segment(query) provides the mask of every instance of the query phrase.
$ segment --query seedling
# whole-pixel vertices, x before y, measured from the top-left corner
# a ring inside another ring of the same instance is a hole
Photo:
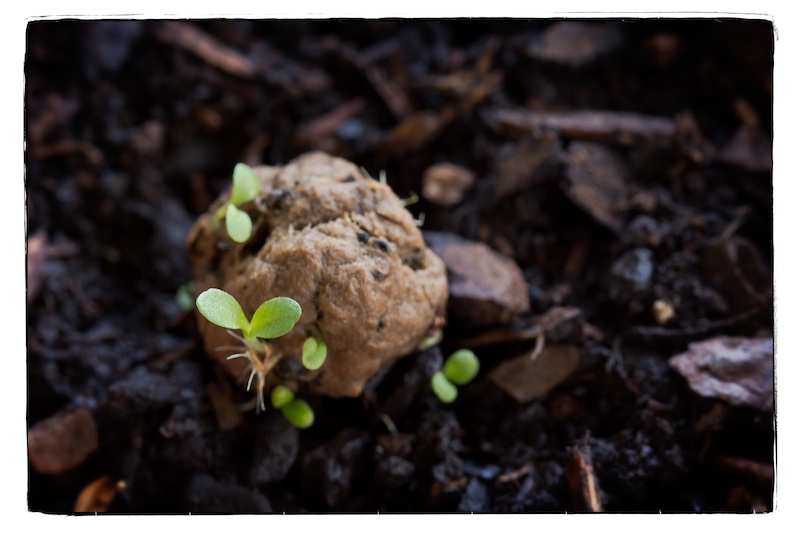
[[[194,281],[190,281],[180,286],[176,292],[175,297],[177,303],[182,312],[189,312],[194,306],[193,298],[194,288]]]
[[[293,425],[301,429],[305,429],[313,425],[314,419],[314,413],[308,403],[301,399],[295,398],[294,392],[282,385],[278,385],[273,390],[271,396],[271,403],[276,409],[280,409],[284,417]]]
[[[258,192],[258,180],[252,168],[243,163],[238,163],[234,169],[232,178],[233,182],[230,198],[214,212],[214,220],[218,222],[224,218],[226,230],[231,239],[238,243],[244,243],[249,239],[252,232],[252,221],[247,213],[237,207],[254,199]]]
[[[323,340],[312,336],[306,339],[303,346],[302,357],[302,362],[305,367],[310,370],[316,370],[320,368],[324,362],[327,356],[327,346]]]
[[[298,303],[291,298],[283,297],[273,298],[261,304],[253,315],[252,320],[248,321],[241,306],[231,294],[216,288],[210,288],[197,296],[196,305],[200,313],[213,324],[228,329],[231,335],[242,341],[245,347],[244,352],[231,355],[226,359],[246,358],[251,365],[247,388],[248,392],[256,377],[257,409],[265,410],[264,391],[266,376],[283,355],[273,353],[269,345],[258,340],[277,338],[289,332],[300,318],[302,311]],[[243,337],[237,335],[231,330],[240,330]]]
[[[460,349],[449,356],[441,370],[435,372],[431,380],[431,386],[433,391],[440,400],[445,403],[451,403],[457,398],[458,392],[456,385],[464,386],[473,380],[478,373],[480,366],[479,360],[471,350],[465,349]]]

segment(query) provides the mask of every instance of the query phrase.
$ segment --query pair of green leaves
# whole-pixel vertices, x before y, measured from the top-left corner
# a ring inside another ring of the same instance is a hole
[[[316,370],[320,368],[325,361],[327,356],[327,345],[323,340],[312,336],[305,340],[302,352],[302,363],[304,367],[310,370]]]
[[[252,232],[252,221],[247,213],[237,207],[254,199],[257,195],[259,186],[257,178],[252,168],[243,163],[238,163],[235,167],[233,173],[233,183],[230,197],[215,213],[215,217],[218,221],[224,217],[227,232],[231,239],[238,243],[244,243],[249,239]]]
[[[250,321],[246,317],[238,301],[230,294],[217,288],[210,288],[199,295],[196,301],[197,308],[202,315],[211,322],[221,327],[234,330],[239,329],[247,340],[258,338],[270,339],[279,337],[289,332],[300,318],[302,311],[300,305],[293,299],[286,297],[279,297],[273,298],[263,303],[258,307]]]
[[[456,385],[464,385],[472,381],[478,373],[480,366],[479,360],[471,350],[466,349],[462,349],[452,353],[445,363],[442,370],[436,372],[431,379],[431,386],[433,391],[442,402],[447,403],[451,403],[456,399],[458,392]]]
[[[271,396],[271,402],[274,408],[280,409],[283,415],[291,424],[300,429],[305,429],[314,424],[314,412],[306,401],[295,397],[294,393],[288,388],[282,385],[278,385],[273,390]]]

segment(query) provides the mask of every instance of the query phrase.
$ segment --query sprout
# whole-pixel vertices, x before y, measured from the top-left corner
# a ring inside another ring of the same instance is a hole
[[[274,408],[280,409],[283,415],[291,424],[300,429],[305,429],[311,426],[314,421],[314,413],[308,403],[301,399],[297,399],[292,391],[287,386],[279,385],[273,389],[271,396],[271,402]]]
[[[273,390],[271,396],[271,402],[274,408],[279,409],[283,407],[292,401],[295,397],[293,392],[287,387],[282,385],[277,385]]]
[[[444,365],[443,369],[434,373],[431,380],[431,386],[433,391],[440,400],[445,403],[452,403],[456,398],[458,394],[456,385],[465,385],[473,380],[477,374],[480,366],[479,361],[473,352],[467,349],[460,349],[449,356]]]
[[[443,368],[443,373],[449,380],[457,385],[465,385],[474,379],[479,370],[479,361],[473,352],[467,349],[460,349],[452,354],[446,362]]]
[[[320,368],[325,361],[327,356],[327,346],[323,340],[312,336],[306,339],[303,346],[302,355],[302,362],[305,368],[309,370],[316,370]]]
[[[249,215],[237,207],[256,198],[258,191],[258,180],[252,168],[243,163],[238,163],[235,167],[233,173],[233,183],[229,199],[215,211],[214,218],[218,221],[224,218],[227,232],[231,239],[238,243],[243,243],[248,240],[252,232],[252,222]]]
[[[305,429],[313,425],[315,417],[313,411],[306,401],[301,399],[295,398],[281,408],[281,412],[288,421],[300,429]]]
[[[458,392],[456,386],[454,385],[447,379],[442,371],[436,371],[431,380],[431,386],[434,392],[441,401],[445,403],[451,403],[456,399]]]
[[[279,337],[289,332],[300,318],[302,311],[298,303],[291,298],[283,297],[273,298],[261,304],[256,310],[251,320],[247,319],[241,306],[233,296],[226,292],[217,288],[210,288],[199,295],[196,300],[197,309],[211,323],[229,330],[240,330],[244,338],[236,336],[245,344],[245,351],[231,355],[226,359],[246,358],[250,364],[250,374],[247,385],[248,392],[256,377],[257,402],[256,410],[266,410],[264,399],[264,390],[266,382],[266,376],[283,355],[273,353],[266,344],[262,343],[259,338],[270,339]],[[279,404],[285,395],[284,390],[277,393]],[[293,402],[292,398],[281,404],[284,408]],[[277,399],[273,390],[273,406]],[[293,416],[299,417],[296,407]],[[313,411],[310,418],[313,422]]]
[[[279,337],[289,332],[300,318],[302,311],[299,305],[295,300],[285,297],[273,298],[261,304],[252,316],[252,321],[248,321],[238,301],[231,294],[216,288],[210,288],[199,295],[196,301],[197,308],[202,315],[211,322],[221,327],[233,330],[237,329],[241,331],[247,341],[255,341],[259,338],[271,339]]]

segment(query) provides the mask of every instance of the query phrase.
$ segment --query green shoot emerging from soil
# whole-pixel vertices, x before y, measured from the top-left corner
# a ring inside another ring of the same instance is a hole
[[[247,359],[252,367],[247,386],[247,391],[256,377],[257,399],[256,409],[265,410],[264,391],[266,376],[272,369],[282,356],[271,351],[269,346],[259,340],[277,338],[289,332],[300,318],[302,311],[299,304],[291,298],[283,297],[273,298],[261,304],[254,313],[252,320],[248,321],[240,305],[233,296],[217,288],[210,288],[197,296],[196,305],[200,313],[213,324],[228,329],[229,333],[243,342],[246,351],[229,356],[228,359],[243,358]],[[234,334],[231,330],[240,330],[243,337]]]
[[[254,199],[258,192],[258,180],[252,168],[243,163],[238,163],[235,167],[233,173],[233,183],[229,199],[215,211],[214,218],[218,221],[224,219],[227,232],[231,239],[238,243],[243,243],[248,240],[252,232],[252,221],[247,213],[237,207]]]
[[[479,361],[473,352],[467,349],[462,349],[451,354],[446,361],[442,370],[436,372],[431,379],[431,386],[433,391],[442,402],[447,403],[451,403],[456,399],[458,392],[456,385],[465,385],[472,381],[478,373],[480,366]]]
[[[303,346],[302,357],[302,362],[304,367],[310,370],[316,370],[320,368],[325,361],[327,354],[327,346],[323,340],[312,336],[306,339]]]
[[[304,430],[314,424],[314,413],[308,403],[301,399],[295,398],[294,392],[282,385],[278,385],[273,390],[271,396],[271,402],[274,408],[279,409],[287,420],[296,427]]]

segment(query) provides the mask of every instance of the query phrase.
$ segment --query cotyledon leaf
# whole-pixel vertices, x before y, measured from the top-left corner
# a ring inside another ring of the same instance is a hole
[[[262,338],[269,339],[279,337],[289,332],[300,318],[302,311],[300,305],[293,299],[286,297],[277,297],[264,302],[254,313],[251,323],[251,335]]]
[[[200,313],[211,322],[218,326],[230,329],[239,329],[246,334],[250,328],[250,324],[247,319],[240,305],[232,295],[218,288],[210,288],[199,295],[196,301],[196,305]]]

